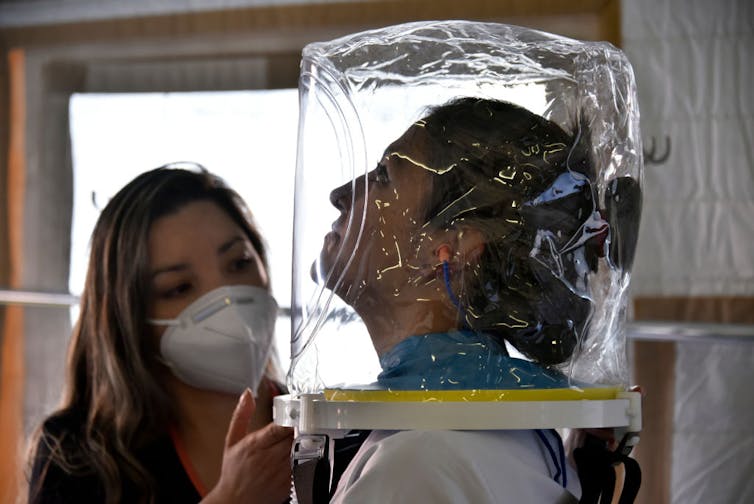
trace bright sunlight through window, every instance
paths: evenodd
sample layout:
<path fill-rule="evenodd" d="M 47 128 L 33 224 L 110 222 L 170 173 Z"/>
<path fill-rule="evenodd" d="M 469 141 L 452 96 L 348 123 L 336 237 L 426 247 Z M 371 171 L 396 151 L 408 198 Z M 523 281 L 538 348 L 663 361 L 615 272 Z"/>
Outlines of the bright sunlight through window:
<path fill-rule="evenodd" d="M 119 189 L 140 173 L 171 162 L 190 161 L 199 163 L 221 177 L 245 199 L 256 219 L 257 224 L 267 241 L 273 292 L 281 307 L 289 307 L 291 296 L 291 261 L 293 198 L 298 112 L 297 89 L 226 92 L 108 94 L 74 94 L 70 102 L 70 122 L 74 176 L 74 197 L 69 290 L 79 296 L 83 289 L 88 258 L 89 239 L 100 210 Z M 289 359 L 290 317 L 279 317 L 276 337 L 281 360 L 285 368 Z"/>

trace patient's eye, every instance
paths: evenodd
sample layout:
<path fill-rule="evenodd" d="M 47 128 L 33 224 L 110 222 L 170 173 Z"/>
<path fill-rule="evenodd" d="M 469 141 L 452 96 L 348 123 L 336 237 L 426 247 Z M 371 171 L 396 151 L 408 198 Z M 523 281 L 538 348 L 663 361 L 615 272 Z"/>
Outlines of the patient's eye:
<path fill-rule="evenodd" d="M 388 174 L 387 167 L 382 163 L 378 163 L 375 169 L 370 172 L 369 177 L 369 182 L 375 182 L 381 184 L 387 184 L 390 180 Z"/>

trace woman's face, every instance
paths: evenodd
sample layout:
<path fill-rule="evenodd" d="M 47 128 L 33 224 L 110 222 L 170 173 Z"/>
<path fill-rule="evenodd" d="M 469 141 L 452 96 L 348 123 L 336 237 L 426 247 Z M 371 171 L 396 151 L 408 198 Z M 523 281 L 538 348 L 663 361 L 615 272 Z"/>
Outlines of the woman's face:
<path fill-rule="evenodd" d="M 387 148 L 378 166 L 366 176 L 359 177 L 353 185 L 349 183 L 333 190 L 330 196 L 331 203 L 340 211 L 340 217 L 332 224 L 332 231 L 326 235 L 320 258 L 322 273 L 330 274 L 326 285 L 351 305 L 364 292 L 377 292 L 399 301 L 412 295 L 412 289 L 426 270 L 426 249 L 431 238 L 422 228 L 426 198 L 431 182 L 431 169 L 423 161 L 427 140 L 422 128 L 414 126 Z"/>
<path fill-rule="evenodd" d="M 242 228 L 234 222 L 230 216 L 214 202 L 202 200 L 188 203 L 176 212 L 159 218 L 153 222 L 149 231 L 150 300 L 148 317 L 155 319 L 172 319 L 177 317 L 183 309 L 204 294 L 221 286 L 234 285 L 246 285 L 268 288 L 268 276 L 260 257 Z M 160 334 L 165 327 L 155 327 Z"/>

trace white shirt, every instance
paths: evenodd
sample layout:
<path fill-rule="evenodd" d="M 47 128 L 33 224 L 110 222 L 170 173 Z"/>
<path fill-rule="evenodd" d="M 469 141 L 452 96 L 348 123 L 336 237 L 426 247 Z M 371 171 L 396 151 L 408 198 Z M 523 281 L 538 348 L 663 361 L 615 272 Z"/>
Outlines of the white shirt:
<path fill-rule="evenodd" d="M 554 480 L 557 469 L 555 462 L 542 442 L 532 430 L 509 431 L 375 431 L 366 439 L 342 476 L 332 502 L 337 503 L 537 503 L 558 503 L 565 491 L 561 483 Z M 567 464 L 567 490 L 578 498 L 581 492 L 576 472 Z M 550 443 L 558 455 L 554 438 L 548 434 Z"/>

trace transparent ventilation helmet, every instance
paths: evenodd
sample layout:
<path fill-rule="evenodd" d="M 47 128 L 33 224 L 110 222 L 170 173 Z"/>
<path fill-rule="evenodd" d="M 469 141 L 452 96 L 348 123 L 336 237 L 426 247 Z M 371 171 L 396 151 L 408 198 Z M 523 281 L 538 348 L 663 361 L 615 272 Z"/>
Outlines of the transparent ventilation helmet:
<path fill-rule="evenodd" d="M 629 275 L 638 231 L 642 164 L 638 106 L 632 68 L 622 52 L 606 42 L 583 42 L 520 27 L 487 23 L 445 21 L 411 23 L 355 34 L 329 42 L 311 44 L 304 48 L 300 81 L 300 123 L 295 196 L 292 364 L 287 381 L 293 395 L 320 394 L 332 401 L 495 401 L 503 399 L 611 399 L 628 385 L 624 323 Z"/>

